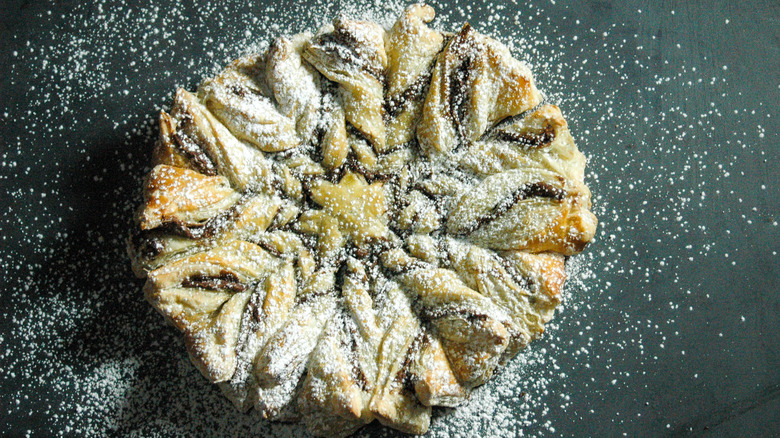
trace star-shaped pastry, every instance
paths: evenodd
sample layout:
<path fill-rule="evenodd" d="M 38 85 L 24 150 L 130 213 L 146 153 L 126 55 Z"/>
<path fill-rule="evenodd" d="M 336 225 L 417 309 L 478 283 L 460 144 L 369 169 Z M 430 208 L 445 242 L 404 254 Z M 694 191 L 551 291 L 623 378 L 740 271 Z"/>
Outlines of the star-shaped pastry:
<path fill-rule="evenodd" d="M 382 182 L 367 183 L 363 176 L 348 171 L 337 184 L 321 180 L 315 183 L 311 189 L 311 198 L 322 207 L 321 213 L 334 219 L 339 232 L 360 247 L 370 241 L 387 238 L 389 231 L 387 226 L 385 197 Z M 320 222 L 328 222 L 328 218 L 321 218 Z M 327 227 L 321 226 L 322 234 Z"/>

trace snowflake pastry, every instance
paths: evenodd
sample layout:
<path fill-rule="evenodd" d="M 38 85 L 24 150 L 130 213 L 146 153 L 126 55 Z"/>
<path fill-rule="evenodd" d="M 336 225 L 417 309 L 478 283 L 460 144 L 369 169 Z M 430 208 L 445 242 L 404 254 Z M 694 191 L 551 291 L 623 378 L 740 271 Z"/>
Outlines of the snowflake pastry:
<path fill-rule="evenodd" d="M 314 435 L 345 436 L 375 419 L 401 431 L 418 434 L 428 430 L 432 406 L 456 406 L 543 331 L 562 295 L 565 257 L 581 251 L 594 236 L 597 220 L 590 210 L 590 193 L 584 183 L 584 163 L 558 107 L 544 102 L 527 67 L 512 57 L 507 47 L 466 25 L 454 35 L 429 28 L 434 12 L 430 6 L 411 5 L 389 31 L 374 23 L 339 17 L 317 33 L 276 39 L 265 53 L 240 58 L 214 78 L 203 81 L 196 94 L 178 89 L 170 112 L 160 114 L 160 136 L 128 248 L 136 274 L 148 278 L 144 289 L 148 301 L 182 332 L 193 363 L 241 409 L 256 408 L 264 418 L 303 421 Z"/>

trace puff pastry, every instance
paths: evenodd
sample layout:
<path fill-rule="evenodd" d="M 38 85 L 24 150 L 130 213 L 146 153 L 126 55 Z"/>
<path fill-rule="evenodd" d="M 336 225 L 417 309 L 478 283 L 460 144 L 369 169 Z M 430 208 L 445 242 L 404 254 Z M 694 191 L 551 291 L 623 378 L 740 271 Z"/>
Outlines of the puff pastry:
<path fill-rule="evenodd" d="M 582 251 L 594 235 L 597 223 L 584 177 L 585 157 L 579 151 L 558 106 L 544 102 L 528 67 L 514 58 L 505 46 L 466 24 L 454 35 L 428 27 L 436 14 L 428 4 L 410 5 L 391 28 L 342 16 L 317 32 L 274 39 L 266 52 L 238 59 L 217 76 L 203 81 L 195 94 L 178 89 L 170 111 L 160 113 L 160 132 L 128 245 L 134 273 L 146 278 L 145 297 L 183 336 L 194 365 L 242 410 L 255 409 L 266 419 L 303 422 L 313 435 L 346 436 L 375 420 L 406 433 L 426 433 L 434 406 L 454 407 L 466 402 L 472 389 L 487 382 L 503 364 L 543 333 L 563 295 L 565 258 Z"/>

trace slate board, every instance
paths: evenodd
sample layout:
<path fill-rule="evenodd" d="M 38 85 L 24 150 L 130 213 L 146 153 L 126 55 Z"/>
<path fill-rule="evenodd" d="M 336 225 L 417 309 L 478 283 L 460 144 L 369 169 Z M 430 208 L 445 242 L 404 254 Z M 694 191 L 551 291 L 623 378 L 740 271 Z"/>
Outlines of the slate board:
<path fill-rule="evenodd" d="M 780 195 L 778 153 L 780 65 L 780 4 L 772 1 L 649 2 L 559 1 L 497 7 L 477 2 L 463 13 L 485 28 L 516 35 L 527 29 L 529 38 L 540 42 L 529 60 L 548 67 L 536 72 L 539 84 L 552 84 L 579 144 L 589 158 L 590 185 L 601 221 L 598 239 L 588 248 L 589 277 L 570 283 L 571 300 L 556 328 L 533 348 L 545 349 L 565 376 L 548 382 L 547 393 L 530 394 L 536 422 L 522 429 L 527 436 L 777 436 L 780 430 L 780 257 Z M 142 281 L 133 278 L 124 251 L 124 239 L 150 155 L 154 116 L 178 85 L 194 89 L 203 72 L 238 54 L 246 22 L 263 10 L 264 3 L 218 5 L 222 22 L 212 22 L 200 8 L 188 4 L 167 22 L 171 1 L 146 4 L 3 1 L 0 5 L 0 255 L 3 306 L 0 312 L 0 426 L 7 435 L 152 434 L 165 424 L 171 435 L 187 434 L 187 422 L 200 417 L 204 437 L 226 430 L 236 421 L 234 433 L 252 429 L 187 363 L 181 340 L 141 298 Z M 311 28 L 323 18 L 306 15 L 307 5 L 288 6 L 303 16 L 291 29 L 288 11 L 278 33 Z M 192 387 L 207 400 L 208 412 L 190 412 L 200 404 L 176 395 Z M 94 380 L 104 362 L 126 364 L 132 374 L 115 367 L 104 382 Z M 160 25 L 159 35 L 131 25 L 139 14 Z M 462 432 L 475 435 L 491 421 L 481 417 L 482 423 Z M 301 430 L 279 425 L 273 433 L 296 434 Z M 371 426 L 364 434 L 388 434 L 380 426 Z M 517 428 L 505 430 L 505 437 L 520 434 Z M 338 11 L 337 4 L 318 10 Z M 90 408 L 79 409 L 86 397 Z"/>

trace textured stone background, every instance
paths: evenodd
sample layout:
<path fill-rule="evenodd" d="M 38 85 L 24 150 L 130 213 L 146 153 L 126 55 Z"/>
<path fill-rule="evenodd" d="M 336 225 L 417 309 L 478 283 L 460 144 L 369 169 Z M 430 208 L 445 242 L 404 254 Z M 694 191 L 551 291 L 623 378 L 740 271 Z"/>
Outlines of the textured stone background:
<path fill-rule="evenodd" d="M 774 1 L 538 1 L 519 5 L 476 2 L 468 9 L 452 9 L 441 26 L 451 29 L 465 17 L 499 39 L 516 42 L 514 51 L 534 64 L 538 82 L 563 109 L 581 149 L 589 158 L 589 180 L 601 226 L 598 239 L 575 264 L 567 305 L 556 326 L 522 360 L 485 389 L 527 393 L 500 401 L 479 394 L 459 415 L 441 411 L 431 435 L 652 436 L 776 436 L 780 427 L 780 189 L 779 178 L 780 5 Z M 301 429 L 284 425 L 267 426 L 236 412 L 188 363 L 180 337 L 144 302 L 124 252 L 124 241 L 151 149 L 154 114 L 169 101 L 176 86 L 195 87 L 201 78 L 237 55 L 245 43 L 314 27 L 338 10 L 383 10 L 382 5 L 299 4 L 277 8 L 268 19 L 264 2 L 229 2 L 200 7 L 184 1 L 122 3 L 105 0 L 97 2 L 0 1 L 0 286 L 0 429 L 9 436 L 92 435 L 230 436 L 245 432 L 282 436 L 300 435 Z M 361 433 L 381 436 L 391 433 L 375 425 Z M 446 16 L 449 2 L 438 2 L 436 9 Z"/>

